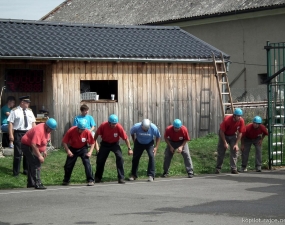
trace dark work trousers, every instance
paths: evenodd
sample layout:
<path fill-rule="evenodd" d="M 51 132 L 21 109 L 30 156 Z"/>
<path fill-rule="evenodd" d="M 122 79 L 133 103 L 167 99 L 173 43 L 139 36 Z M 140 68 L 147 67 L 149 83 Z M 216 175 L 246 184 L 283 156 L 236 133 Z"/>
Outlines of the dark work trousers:
<path fill-rule="evenodd" d="M 23 155 L 25 156 L 28 163 L 28 169 L 27 186 L 30 187 L 35 186 L 35 184 L 40 184 L 41 182 L 40 174 L 41 170 L 41 164 L 37 156 L 34 155 L 31 147 L 27 145 L 23 144 L 22 143 L 22 147 Z"/>
<path fill-rule="evenodd" d="M 147 153 L 149 158 L 147 174 L 147 176 L 152 176 L 154 179 L 155 175 L 155 162 L 153 150 L 154 148 L 154 141 L 152 141 L 148 144 L 142 144 L 137 141 L 137 139 L 136 138 L 134 145 L 133 155 L 132 164 L 132 168 L 131 172 L 133 176 L 138 177 L 137 174 L 139 163 L 139 161 L 142 155 L 144 150 L 146 150 Z"/>
<path fill-rule="evenodd" d="M 16 176 L 18 175 L 20 171 L 20 167 L 22 155 L 21 143 L 21 139 L 25 134 L 28 131 L 22 131 L 14 130 L 14 146 L 13 171 L 13 175 Z M 26 161 L 26 157 L 24 154 L 23 161 L 23 170 L 26 171 L 28 170 L 27 159 Z"/>
<path fill-rule="evenodd" d="M 65 173 L 63 182 L 70 182 L 70 179 L 73 169 L 78 157 L 80 157 L 82 160 L 83 165 L 84 165 L 86 177 L 87 182 L 94 182 L 92 171 L 92 167 L 91 166 L 89 157 L 86 156 L 87 152 L 88 154 L 88 149 L 87 145 L 82 148 L 78 149 L 71 147 L 69 147 L 70 151 L 73 153 L 73 157 L 71 157 L 67 156 L 66 162 L 64 167 Z"/>
<path fill-rule="evenodd" d="M 118 179 L 124 179 L 124 166 L 123 168 L 124 161 L 122 157 L 122 152 L 119 144 L 117 143 L 111 143 L 103 142 L 103 140 L 100 144 L 100 148 L 98 153 L 97 155 L 96 168 L 95 179 L 97 179 L 101 180 L 103 176 L 104 169 L 105 163 L 111 151 L 115 154 L 116 160 L 116 164 L 118 176 Z"/>
<path fill-rule="evenodd" d="M 244 149 L 241 153 L 242 159 L 242 168 L 244 168 L 244 170 L 247 166 L 249 155 L 251 147 L 251 145 L 254 145 L 255 147 L 255 166 L 257 170 L 261 170 L 262 162 L 262 154 L 261 145 L 258 144 L 261 139 L 261 137 L 258 137 L 254 139 L 250 139 L 246 137 L 244 139 Z"/>
<path fill-rule="evenodd" d="M 193 169 L 193 165 L 189 149 L 188 144 L 187 142 L 184 146 L 182 151 L 181 154 L 183 156 L 185 167 L 187 174 L 194 174 Z M 168 174 L 171 161 L 175 152 L 173 154 L 170 150 L 168 144 L 165 150 L 164 162 L 163 169 L 165 174 Z M 179 142 L 174 142 L 169 140 L 170 143 L 173 148 L 176 149 L 181 146 L 184 141 L 185 140 L 177 141 Z"/>
<path fill-rule="evenodd" d="M 226 142 L 229 144 L 230 148 L 230 162 L 231 170 L 237 170 L 237 162 L 238 152 L 233 149 L 237 139 L 237 136 L 235 135 L 231 135 L 233 136 L 225 136 Z M 226 150 L 224 147 L 224 143 L 222 139 L 219 134 L 219 140 L 217 150 L 218 155 L 217 156 L 217 162 L 216 167 L 217 169 L 221 169 L 223 164 L 224 159 Z"/>

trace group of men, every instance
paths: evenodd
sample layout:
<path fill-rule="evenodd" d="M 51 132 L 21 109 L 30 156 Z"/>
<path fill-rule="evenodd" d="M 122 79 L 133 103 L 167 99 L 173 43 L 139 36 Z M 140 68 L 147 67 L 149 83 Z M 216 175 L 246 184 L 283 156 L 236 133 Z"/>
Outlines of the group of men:
<path fill-rule="evenodd" d="M 125 141 L 128 149 L 128 155 L 133 155 L 131 174 L 129 180 L 132 181 L 138 179 L 138 171 L 139 161 L 145 149 L 149 158 L 147 171 L 148 181 L 154 181 L 155 175 L 155 156 L 159 147 L 161 136 L 159 129 L 149 119 L 145 119 L 141 122 L 134 124 L 130 130 L 130 134 L 134 144 L 134 149 L 132 149 L 127 133 L 119 122 L 117 115 L 113 114 L 109 116 L 108 121 L 104 122 L 96 129 L 96 124 L 92 116 L 88 114 L 89 107 L 85 104 L 80 107 L 81 114 L 74 118 L 73 126 L 66 132 L 62 140 L 63 146 L 66 152 L 67 156 L 64 168 L 65 173 L 62 185 L 69 185 L 72 172 L 78 156 L 82 159 L 85 170 L 87 185 L 92 186 L 96 183 L 102 182 L 105 164 L 110 152 L 114 152 L 116 159 L 116 164 L 119 184 L 125 184 L 124 163 L 121 148 L 119 144 L 120 138 Z M 23 173 L 28 175 L 27 183 L 27 187 L 33 187 L 37 189 L 47 189 L 42 183 L 40 176 L 41 165 L 47 155 L 46 149 L 47 143 L 50 139 L 50 133 L 57 128 L 57 123 L 53 118 L 49 118 L 46 122 L 36 125 L 36 120 L 32 111 L 28 106 L 30 102 L 29 96 L 24 96 L 20 98 L 20 105 L 12 109 L 7 116 L 9 139 L 14 145 L 13 176 L 19 176 L 21 160 L 23 154 Z M 230 159 L 231 173 L 238 174 L 237 165 L 237 157 L 239 149 L 239 141 L 241 141 L 242 163 L 240 171 L 246 172 L 250 148 L 252 144 L 256 147 L 256 171 L 261 172 L 261 145 L 263 139 L 268 133 L 259 116 L 254 117 L 253 122 L 246 126 L 242 117 L 243 113 L 241 109 L 236 108 L 232 116 L 226 116 L 220 126 L 216 172 L 220 174 L 226 150 L 230 147 Z M 163 173 L 162 177 L 168 177 L 171 161 L 175 152 L 180 153 L 183 157 L 186 171 L 190 179 L 194 176 L 193 166 L 188 145 L 190 138 L 187 128 L 182 123 L 180 119 L 175 119 L 171 125 L 167 127 L 164 133 L 164 138 L 167 145 L 164 155 Z M 90 160 L 95 147 L 97 157 L 95 177 L 93 174 Z M 101 136 L 100 146 L 96 140 Z"/>
<path fill-rule="evenodd" d="M 110 115 L 107 121 L 104 122 L 95 130 L 96 124 L 92 116 L 88 115 L 88 106 L 84 104 L 80 108 L 81 114 L 75 117 L 73 125 L 66 133 L 63 138 L 63 145 L 67 154 L 66 162 L 64 167 L 65 173 L 62 185 L 69 185 L 72 171 L 78 157 L 81 157 L 85 170 L 87 185 L 92 186 L 96 183 L 102 182 L 105 164 L 110 152 L 113 152 L 116 158 L 117 176 L 119 184 L 125 184 L 124 162 L 121 148 L 119 144 L 120 138 L 126 143 L 128 150 L 128 155 L 133 155 L 131 174 L 129 180 L 132 181 L 138 179 L 138 172 L 139 161 L 145 149 L 149 158 L 147 173 L 148 181 L 152 182 L 155 177 L 155 156 L 160 143 L 161 135 L 156 125 L 152 123 L 149 119 L 145 119 L 141 122 L 137 123 L 131 128 L 130 132 L 134 145 L 134 149 L 132 149 L 127 133 L 119 122 L 118 116 L 114 114 Z M 186 170 L 190 179 L 194 175 L 192 162 L 187 143 L 190 139 L 187 129 L 179 119 L 175 119 L 172 125 L 168 126 L 163 137 L 167 140 L 167 147 L 165 150 L 164 171 L 163 176 L 166 177 L 169 175 L 169 169 L 172 157 L 175 152 L 181 153 L 184 159 Z M 97 155 L 96 166 L 96 171 L 93 179 L 90 159 L 90 158 L 95 147 Z M 100 135 L 101 139 L 100 146 L 98 145 L 97 140 Z M 95 131 L 95 135 L 91 133 Z M 87 147 L 90 147 L 89 152 Z"/>
<path fill-rule="evenodd" d="M 243 111 L 239 108 L 235 108 L 233 115 L 226 116 L 223 121 L 220 125 L 219 136 L 219 140 L 217 150 L 217 155 L 216 174 L 220 174 L 226 150 L 230 147 L 230 158 L 231 174 L 238 174 L 237 164 L 237 160 L 239 148 L 239 143 L 241 140 L 241 152 L 242 164 L 239 172 L 247 172 L 247 167 L 248 159 L 251 146 L 254 145 L 256 150 L 255 156 L 255 168 L 257 172 L 261 172 L 262 160 L 262 152 L 261 150 L 263 138 L 269 133 L 266 128 L 262 123 L 262 118 L 259 116 L 255 116 L 252 123 L 245 126 L 245 123 L 242 117 Z"/>

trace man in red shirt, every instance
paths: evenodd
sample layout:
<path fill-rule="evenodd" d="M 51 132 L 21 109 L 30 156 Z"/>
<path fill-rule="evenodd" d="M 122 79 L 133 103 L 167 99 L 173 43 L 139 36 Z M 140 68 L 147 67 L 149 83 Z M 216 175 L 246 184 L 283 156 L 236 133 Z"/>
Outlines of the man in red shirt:
<path fill-rule="evenodd" d="M 41 123 L 37 125 L 32 128 L 22 137 L 21 142 L 21 148 L 27 160 L 28 164 L 28 169 L 27 188 L 33 187 L 36 189 L 47 189 L 42 183 L 40 177 L 41 165 L 44 161 L 44 159 L 47 155 L 46 149 L 47 143 L 50 139 L 50 135 L 51 131 L 56 129 L 57 123 L 53 118 L 49 118 L 45 123 Z"/>
<path fill-rule="evenodd" d="M 226 150 L 227 150 L 229 146 L 227 145 L 230 145 L 230 159 L 231 173 L 234 174 L 238 174 L 237 167 L 237 157 L 239 148 L 238 144 L 242 136 L 242 133 L 245 132 L 245 127 L 244 120 L 240 117 L 244 114 L 240 108 L 236 108 L 234 111 L 234 114 L 230 116 L 226 116 L 221 124 L 220 123 L 219 140 L 217 150 L 218 155 L 217 157 L 216 174 L 219 174 L 221 170 Z"/>
<path fill-rule="evenodd" d="M 262 118 L 258 116 L 254 116 L 253 123 L 248 124 L 246 127 L 246 131 L 243 133 L 241 141 L 242 161 L 241 172 L 246 172 L 247 170 L 247 166 L 250 149 L 252 144 L 255 146 L 255 151 L 256 149 L 255 156 L 255 167 L 257 172 L 261 172 L 262 158 L 262 153 L 261 148 L 262 146 L 262 142 L 265 136 L 269 134 L 265 126 L 261 124 L 262 122 Z"/>
<path fill-rule="evenodd" d="M 100 183 L 103 175 L 105 163 L 107 159 L 109 154 L 112 150 L 116 157 L 116 163 L 118 175 L 118 184 L 125 184 L 124 177 L 124 173 L 122 153 L 119 143 L 119 139 L 122 138 L 125 142 L 128 148 L 128 156 L 133 154 L 128 137 L 125 131 L 122 126 L 118 122 L 118 118 L 115 114 L 109 115 L 108 121 L 102 123 L 97 130 L 93 139 L 97 140 L 98 136 L 100 135 L 102 139 L 99 151 L 97 155 L 96 168 L 95 179 L 95 183 Z"/>
<path fill-rule="evenodd" d="M 86 178 L 87 182 L 87 186 L 94 186 L 94 181 L 92 172 L 92 168 L 90 162 L 90 158 L 95 147 L 97 151 L 99 146 L 95 142 L 90 131 L 86 128 L 88 127 L 87 120 L 83 119 L 79 119 L 77 125 L 70 128 L 64 136 L 62 142 L 66 152 L 67 156 L 66 162 L 64 167 L 65 173 L 62 185 L 69 185 L 71 176 L 73 169 L 78 157 L 81 157 L 85 170 Z M 90 149 L 88 153 L 88 143 L 90 145 Z"/>
<path fill-rule="evenodd" d="M 190 139 L 190 137 L 187 129 L 184 125 L 183 127 L 181 120 L 177 119 L 175 119 L 173 123 L 173 125 L 168 126 L 165 131 L 164 136 L 165 141 L 167 144 L 167 146 L 165 150 L 164 165 L 163 166 L 164 172 L 162 176 L 164 177 L 168 177 L 169 175 L 169 169 L 172 158 L 175 152 L 180 153 L 181 153 L 184 159 L 185 168 L 189 178 L 193 178 L 194 174 L 192 161 L 189 150 L 188 143 L 187 143 Z"/>

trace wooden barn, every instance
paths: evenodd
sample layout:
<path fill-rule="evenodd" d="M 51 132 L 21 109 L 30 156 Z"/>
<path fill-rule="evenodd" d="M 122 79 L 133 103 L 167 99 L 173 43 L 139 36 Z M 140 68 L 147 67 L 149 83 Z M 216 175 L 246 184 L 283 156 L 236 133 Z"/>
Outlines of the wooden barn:
<path fill-rule="evenodd" d="M 59 147 L 64 133 L 72 124 L 74 116 L 80 113 L 80 104 L 86 103 L 90 107 L 89 114 L 93 116 L 98 127 L 112 113 L 118 114 L 119 120 L 128 133 L 133 124 L 140 121 L 144 118 L 148 118 L 160 128 L 162 135 L 166 127 L 176 118 L 179 118 L 188 129 L 193 139 L 211 132 L 217 132 L 222 116 L 212 56 L 213 52 L 217 57 L 221 54 L 219 50 L 177 27 L 149 26 L 135 26 L 79 24 L 33 21 L 7 20 L 1 19 L 0 24 L 0 85 L 6 87 L 3 93 L 1 101 L 3 106 L 7 97 L 11 95 L 17 97 L 30 94 L 32 108 L 36 117 L 45 110 L 58 121 L 58 128 L 52 137 L 54 147 Z M 225 59 L 229 59 L 228 55 L 222 53 Z M 115 95 L 115 99 L 111 101 L 111 94 Z M 95 100 L 98 94 L 99 98 Z"/>

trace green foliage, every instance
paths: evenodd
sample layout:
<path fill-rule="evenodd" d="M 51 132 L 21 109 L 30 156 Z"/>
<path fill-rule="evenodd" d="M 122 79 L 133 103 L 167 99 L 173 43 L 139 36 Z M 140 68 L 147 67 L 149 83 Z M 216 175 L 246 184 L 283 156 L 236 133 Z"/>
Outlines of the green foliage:
<path fill-rule="evenodd" d="M 202 174 L 209 174 L 214 173 L 216 162 L 216 150 L 218 141 L 218 137 L 215 133 L 210 133 L 203 137 L 191 140 L 189 143 L 190 152 L 193 162 L 195 175 Z M 60 185 L 63 179 L 64 173 L 64 166 L 66 158 L 66 152 L 62 149 L 50 153 L 42 165 L 42 171 L 41 176 L 42 180 L 45 185 Z M 0 188 L 21 188 L 26 187 L 26 175 L 21 174 L 17 177 L 12 177 L 12 167 L 13 157 L 6 157 L 4 158 L 0 158 Z M 179 176 L 186 177 L 186 172 L 183 158 L 181 154 L 175 154 L 170 165 L 170 176 Z M 117 180 L 117 173 L 114 154 L 110 153 L 110 154 L 106 162 L 103 178 L 105 182 Z M 71 184 L 81 184 L 86 182 L 84 168 L 80 158 L 78 158 L 71 177 Z M 161 142 L 156 158 L 156 177 L 160 177 L 163 172 L 164 149 L 166 148 L 166 142 Z M 144 152 L 140 161 L 138 173 L 139 179 L 146 179 L 147 175 L 148 156 L 146 152 Z M 127 147 L 122 145 L 123 158 L 124 158 L 125 177 L 128 178 L 130 174 L 132 157 L 127 155 Z M 266 169 L 268 164 L 267 143 L 267 138 L 265 138 L 263 142 L 263 169 Z M 252 147 L 249 158 L 248 169 L 255 169 L 255 149 Z M 225 158 L 222 172 L 230 172 L 229 157 L 229 152 L 228 149 Z M 93 170 L 95 172 L 96 164 L 96 156 L 92 155 L 91 162 Z M 238 168 L 242 162 L 239 155 L 238 164 Z"/>

